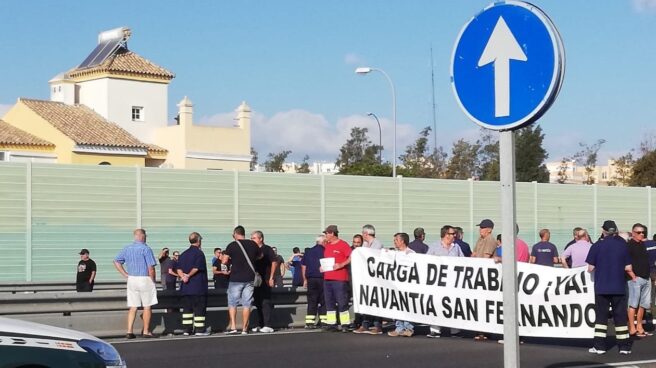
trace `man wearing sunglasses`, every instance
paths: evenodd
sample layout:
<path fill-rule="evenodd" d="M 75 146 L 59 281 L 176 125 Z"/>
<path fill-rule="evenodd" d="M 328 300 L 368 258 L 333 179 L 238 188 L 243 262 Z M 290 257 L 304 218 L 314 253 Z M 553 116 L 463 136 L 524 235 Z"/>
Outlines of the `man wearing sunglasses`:
<path fill-rule="evenodd" d="M 446 225 L 441 228 L 440 232 L 441 240 L 435 243 L 430 245 L 426 254 L 436 256 L 465 257 L 465 256 L 460 247 L 455 241 L 457 234 L 457 230 L 453 227 L 449 225 Z M 440 326 L 430 325 L 430 332 L 426 337 L 433 338 L 438 338 L 442 336 L 449 336 L 451 332 L 450 328 L 441 328 Z"/>
<path fill-rule="evenodd" d="M 632 278 L 628 278 L 627 284 L 629 293 L 628 302 L 628 325 L 630 335 L 634 335 L 640 337 L 651 336 L 652 334 L 645 331 L 643 327 L 642 322 L 645 312 L 651 308 L 651 290 L 648 252 L 643 242 L 646 240 L 647 228 L 638 222 L 632 226 L 631 238 L 628 243 L 628 247 L 633 271 L 636 277 Z"/>

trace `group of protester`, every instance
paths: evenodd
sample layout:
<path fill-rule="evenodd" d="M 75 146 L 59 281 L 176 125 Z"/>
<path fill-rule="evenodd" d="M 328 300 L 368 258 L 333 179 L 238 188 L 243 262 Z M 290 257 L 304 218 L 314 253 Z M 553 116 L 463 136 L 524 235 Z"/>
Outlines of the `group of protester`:
<path fill-rule="evenodd" d="M 294 278 L 297 285 L 306 287 L 308 302 L 305 322 L 308 329 L 321 327 L 326 330 L 378 335 L 383 333 L 382 317 L 357 314 L 352 321 L 349 311 L 351 294 L 350 275 L 350 254 L 356 247 L 385 248 L 376 234 L 375 227 L 369 224 L 362 226 L 362 232 L 353 236 L 351 245 L 340 238 L 337 225 L 330 225 L 315 240 L 315 245 L 302 252 L 297 248 L 287 263 L 265 241 L 262 231 L 253 231 L 248 240 L 244 226 L 234 227 L 233 240 L 224 250 L 215 249 L 212 270 L 216 288 L 227 288 L 229 324 L 226 334 L 247 334 L 251 332 L 273 333 L 271 321 L 273 306 L 271 299 L 271 289 L 281 283 L 283 269 L 295 266 Z M 630 354 L 633 337 L 651 336 L 642 323 L 644 318 L 651 322 L 652 288 L 656 279 L 656 242 L 647 239 L 647 227 L 637 222 L 628 233 L 620 233 L 614 221 L 603 222 L 601 237 L 593 244 L 587 231 L 578 227 L 573 230 L 573 237 L 559 257 L 556 245 L 551 243 L 549 229 L 539 230 L 540 241 L 530 249 L 524 240 L 517 237 L 514 249 L 517 262 L 535 263 L 544 266 L 587 267 L 595 282 L 596 319 L 594 341 L 590 353 L 601 354 L 606 352 L 605 340 L 610 310 L 614 319 L 616 338 L 621 354 Z M 202 236 L 194 231 L 189 236 L 190 247 L 176 258 L 168 258 L 168 248 L 163 250 L 159 260 L 165 273 L 162 281 L 164 289 L 175 289 L 176 279 L 181 281 L 179 291 L 184 301 L 182 320 L 185 335 L 208 335 L 205 319 L 207 301 L 208 275 L 205 256 L 201 248 Z M 133 325 L 138 307 L 143 307 L 144 337 L 154 336 L 149 329 L 152 304 L 157 304 L 154 268 L 157 262 L 151 250 L 146 244 L 146 232 L 138 228 L 134 233 L 134 242 L 123 249 L 113 260 L 117 270 L 128 279 L 128 307 L 127 338 L 134 338 Z M 413 231 L 414 240 L 406 233 L 400 232 L 393 236 L 394 249 L 405 254 L 418 253 L 436 256 L 489 258 L 499 262 L 504 255 L 501 236 L 493 237 L 494 224 L 492 220 L 485 219 L 478 224 L 480 236 L 473 249 L 464 241 L 462 228 L 446 225 L 440 229 L 440 240 L 430 245 L 425 243 L 426 233 L 422 227 Z M 394 321 L 395 328 L 386 334 L 390 336 L 414 336 L 414 325 L 408 321 Z M 431 325 L 427 336 L 433 338 L 450 334 L 450 330 Z M 249 330 L 251 306 L 256 306 L 258 324 Z M 241 326 L 237 326 L 238 307 L 242 307 Z M 475 336 L 475 340 L 484 340 L 488 337 L 482 333 Z"/>

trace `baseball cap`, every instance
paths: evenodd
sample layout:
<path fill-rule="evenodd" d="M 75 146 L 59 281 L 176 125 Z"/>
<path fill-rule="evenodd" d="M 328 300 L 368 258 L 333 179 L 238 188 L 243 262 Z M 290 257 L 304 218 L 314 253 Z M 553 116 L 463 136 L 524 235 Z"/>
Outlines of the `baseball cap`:
<path fill-rule="evenodd" d="M 338 229 L 337 225 L 330 225 L 326 227 L 326 229 L 322 232 L 325 234 L 327 233 L 338 234 Z"/>
<path fill-rule="evenodd" d="M 610 233 L 616 233 L 618 230 L 616 223 L 612 220 L 607 220 L 603 222 L 602 228 L 603 230 Z"/>
<path fill-rule="evenodd" d="M 90 253 L 88 249 L 83 249 L 78 253 L 81 255 L 85 254 L 89 254 Z"/>
<path fill-rule="evenodd" d="M 492 220 L 488 219 L 484 219 L 476 226 L 479 226 L 481 228 L 494 228 L 494 224 Z"/>

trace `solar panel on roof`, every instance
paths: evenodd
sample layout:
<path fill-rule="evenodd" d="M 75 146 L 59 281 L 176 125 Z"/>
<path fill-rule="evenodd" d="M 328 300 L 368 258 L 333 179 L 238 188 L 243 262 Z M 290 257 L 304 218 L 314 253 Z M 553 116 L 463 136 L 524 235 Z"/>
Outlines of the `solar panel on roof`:
<path fill-rule="evenodd" d="M 127 48 L 126 44 L 130 34 L 129 29 L 123 28 L 112 30 L 101 33 L 98 45 L 94 49 L 84 60 L 78 67 L 78 69 L 92 67 L 100 64 L 122 47 Z"/>

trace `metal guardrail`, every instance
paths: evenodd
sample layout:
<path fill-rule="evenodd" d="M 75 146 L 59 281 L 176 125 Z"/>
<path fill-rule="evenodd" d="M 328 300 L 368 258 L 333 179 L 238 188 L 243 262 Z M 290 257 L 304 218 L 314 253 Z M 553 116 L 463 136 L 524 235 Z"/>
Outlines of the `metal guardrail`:
<path fill-rule="evenodd" d="M 17 282 L 15 283 L 10 283 L 0 284 L 0 300 L 3 296 L 2 293 L 20 294 L 46 292 L 59 292 L 76 291 L 76 284 L 72 282 L 41 282 L 37 283 L 33 282 Z M 126 286 L 126 280 L 120 280 L 118 281 L 106 281 L 96 282 L 94 285 L 94 291 L 109 290 L 125 290 Z M 286 287 L 291 287 L 292 282 L 292 278 L 283 278 L 283 285 Z M 210 289 L 213 289 L 213 281 L 211 278 L 208 282 Z M 160 287 L 159 281 L 156 286 Z"/>
<path fill-rule="evenodd" d="M 105 285 L 111 287 L 120 286 L 121 290 L 95 290 L 91 293 L 78 293 L 72 290 L 64 291 L 55 291 L 55 289 L 73 284 L 40 284 L 38 292 L 33 291 L 0 293 L 0 315 L 7 317 L 37 322 L 49 325 L 84 331 L 102 338 L 125 336 L 126 299 L 125 282 Z M 274 305 L 273 322 L 275 328 L 303 327 L 307 300 L 307 292 L 306 288 L 281 287 L 272 289 L 272 301 Z M 153 307 L 152 327 L 157 334 L 166 331 L 182 331 L 180 311 L 182 307 L 182 297 L 178 291 L 168 291 L 158 290 L 158 304 Z M 225 289 L 209 289 L 208 294 L 208 305 L 207 324 L 215 331 L 221 331 L 227 324 L 227 295 Z M 135 324 L 135 332 L 140 330 L 141 322 L 138 318 Z"/>
<path fill-rule="evenodd" d="M 119 311 L 126 310 L 126 297 L 125 286 L 123 282 L 123 290 L 101 290 L 90 293 L 78 293 L 73 291 L 46 293 L 10 294 L 0 296 L 0 315 L 17 315 L 51 313 L 60 313 L 67 316 L 71 313 L 88 312 Z M 307 304 L 306 288 L 281 287 L 272 289 L 272 300 L 274 304 L 286 305 Z M 158 290 L 158 303 L 152 309 L 169 309 L 182 308 L 182 297 L 178 291 L 172 291 Z M 227 306 L 227 294 L 225 289 L 218 290 L 210 289 L 208 293 L 208 308 L 218 308 Z"/>

